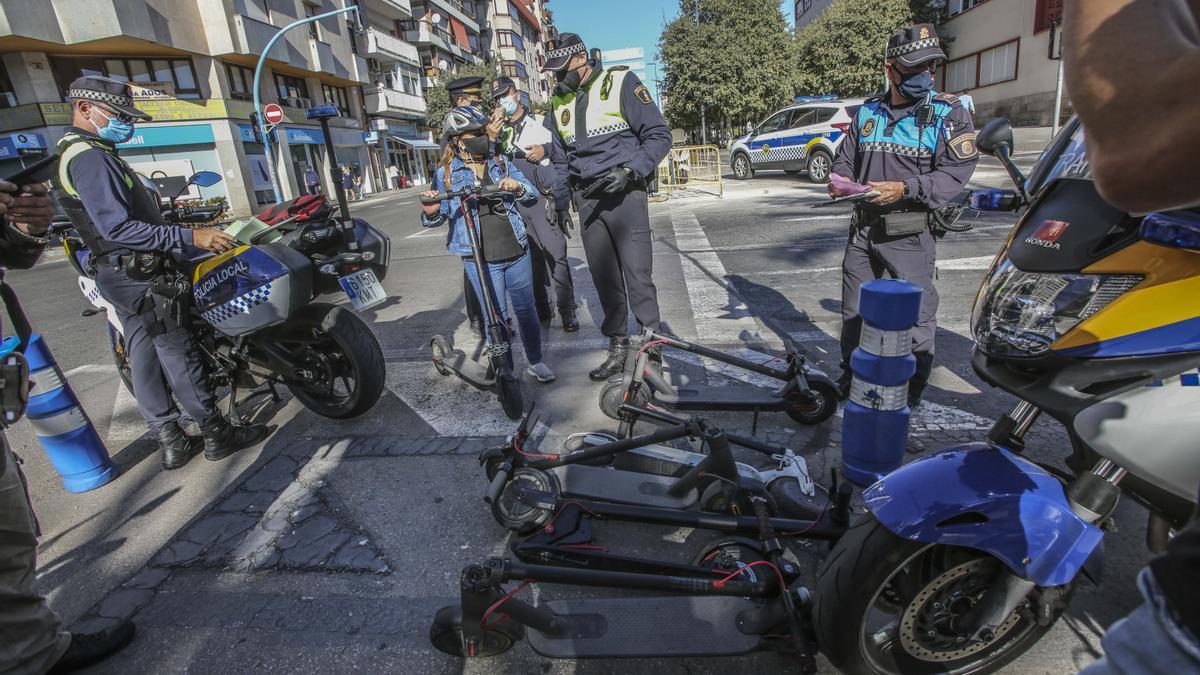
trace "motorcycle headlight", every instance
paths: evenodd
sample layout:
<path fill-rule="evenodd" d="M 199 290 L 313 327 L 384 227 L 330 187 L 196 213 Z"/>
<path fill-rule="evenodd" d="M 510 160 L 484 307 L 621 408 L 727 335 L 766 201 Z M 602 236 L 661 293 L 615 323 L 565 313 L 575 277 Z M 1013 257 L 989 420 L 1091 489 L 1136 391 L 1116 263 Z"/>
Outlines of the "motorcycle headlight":
<path fill-rule="evenodd" d="M 1035 357 L 1046 353 L 1052 344 L 1082 321 L 1095 314 L 1118 297 L 1138 284 L 1143 278 L 1138 275 L 1102 275 L 1023 272 L 1015 267 L 1006 257 L 994 266 L 977 299 L 972 316 L 972 330 L 977 346 L 989 355 L 1005 357 Z"/>

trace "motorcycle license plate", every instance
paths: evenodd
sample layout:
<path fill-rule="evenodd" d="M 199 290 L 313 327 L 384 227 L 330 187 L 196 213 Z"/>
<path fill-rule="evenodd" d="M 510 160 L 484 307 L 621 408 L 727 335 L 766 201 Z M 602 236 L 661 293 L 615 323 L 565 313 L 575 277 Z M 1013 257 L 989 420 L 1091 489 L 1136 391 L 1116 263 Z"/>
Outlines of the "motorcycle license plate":
<path fill-rule="evenodd" d="M 381 303 L 386 299 L 386 295 L 380 283 L 371 269 L 365 269 L 339 278 L 339 283 L 349 298 L 355 310 L 364 310 Z"/>

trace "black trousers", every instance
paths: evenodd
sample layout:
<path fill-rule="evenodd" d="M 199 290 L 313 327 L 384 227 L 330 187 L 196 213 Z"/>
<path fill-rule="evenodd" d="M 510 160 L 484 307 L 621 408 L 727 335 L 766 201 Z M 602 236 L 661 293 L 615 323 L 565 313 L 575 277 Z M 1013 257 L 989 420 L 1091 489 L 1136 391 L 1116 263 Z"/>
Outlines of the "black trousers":
<path fill-rule="evenodd" d="M 656 288 L 652 276 L 652 234 L 649 221 L 647 193 L 639 187 L 619 195 L 601 195 L 596 198 L 587 198 L 576 192 L 576 204 L 580 217 L 580 228 L 591 274 L 604 314 L 601 330 L 605 336 L 628 335 L 628 313 L 631 308 L 640 326 L 653 330 L 659 329 L 660 317 Z"/>
<path fill-rule="evenodd" d="M 545 198 L 541 198 L 531 207 L 517 206 L 525 223 L 531 257 L 534 287 L 535 302 L 542 320 L 549 320 L 552 316 L 552 304 L 556 304 L 560 312 L 575 307 L 573 280 L 567 258 L 567 242 L 565 234 L 550 219 Z M 551 288 L 555 302 L 551 302 Z"/>
<path fill-rule="evenodd" d="M 842 326 L 840 343 L 844 381 L 851 377 L 849 366 L 850 355 L 860 342 L 862 321 L 858 314 L 859 291 L 862 284 L 870 280 L 887 277 L 907 280 L 920 285 L 923 292 L 919 320 L 913 331 L 913 352 L 917 362 L 917 370 L 909 386 L 909 402 L 917 402 L 927 385 L 933 363 L 936 328 L 936 314 L 939 298 L 934 282 L 936 259 L 936 239 L 927 229 L 917 234 L 888 237 L 880 223 L 861 227 L 853 223 L 842 266 Z"/>
<path fill-rule="evenodd" d="M 216 396 L 208 382 L 195 340 L 186 327 L 178 326 L 152 337 L 147 329 L 148 322 L 140 313 L 142 298 L 149 291 L 150 283 L 131 280 L 124 271 L 107 266 L 99 266 L 96 284 L 103 297 L 115 307 L 122 326 L 126 351 L 131 365 L 134 393 L 140 412 L 151 428 L 156 431 L 163 425 L 177 421 L 181 417 L 172 397 L 172 392 L 185 412 L 204 429 L 221 416 L 216 406 Z"/>

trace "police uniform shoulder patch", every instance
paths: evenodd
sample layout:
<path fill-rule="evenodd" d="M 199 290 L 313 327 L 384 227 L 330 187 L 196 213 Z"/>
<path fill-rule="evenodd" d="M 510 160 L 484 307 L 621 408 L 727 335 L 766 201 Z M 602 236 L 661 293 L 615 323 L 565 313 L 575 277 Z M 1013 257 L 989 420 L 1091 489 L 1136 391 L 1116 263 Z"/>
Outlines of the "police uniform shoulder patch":
<path fill-rule="evenodd" d="M 565 127 L 570 121 L 571 116 L 569 108 L 564 108 L 561 113 L 560 118 L 560 124 Z"/>
<path fill-rule="evenodd" d="M 961 104 L 960 99 L 955 95 L 947 93 L 940 93 L 934 97 L 934 100 L 952 105 L 952 106 Z"/>
<path fill-rule="evenodd" d="M 614 66 L 608 68 L 609 71 L 624 71 L 629 69 L 629 67 L 624 65 L 620 65 Z"/>
<path fill-rule="evenodd" d="M 975 141 L 976 133 L 972 131 L 955 137 L 948 142 L 948 146 L 953 155 L 959 159 L 970 159 L 978 156 L 978 150 Z"/>
<path fill-rule="evenodd" d="M 861 136 L 869 136 L 873 131 L 875 127 L 875 119 L 868 119 L 861 129 Z"/>
<path fill-rule="evenodd" d="M 651 104 L 652 100 L 646 85 L 640 83 L 634 90 L 635 96 L 644 104 Z"/>

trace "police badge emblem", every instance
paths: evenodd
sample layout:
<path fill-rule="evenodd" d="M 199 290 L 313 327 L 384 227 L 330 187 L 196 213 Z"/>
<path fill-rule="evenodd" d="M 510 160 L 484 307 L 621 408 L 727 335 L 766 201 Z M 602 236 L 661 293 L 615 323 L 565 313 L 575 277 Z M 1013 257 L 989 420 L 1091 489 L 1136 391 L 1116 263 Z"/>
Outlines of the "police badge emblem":
<path fill-rule="evenodd" d="M 769 144 L 763 144 L 760 149 L 760 150 L 765 154 L 769 152 L 770 148 Z"/>
<path fill-rule="evenodd" d="M 862 126 L 861 131 L 861 136 L 869 136 L 873 131 L 875 127 L 875 120 L 870 119 Z"/>
<path fill-rule="evenodd" d="M 922 39 L 928 39 L 930 36 L 930 32 L 927 27 L 923 27 L 920 29 L 919 38 Z"/>
<path fill-rule="evenodd" d="M 565 126 L 569 123 L 570 119 L 570 109 L 563 109 L 560 118 L 561 125 Z"/>

